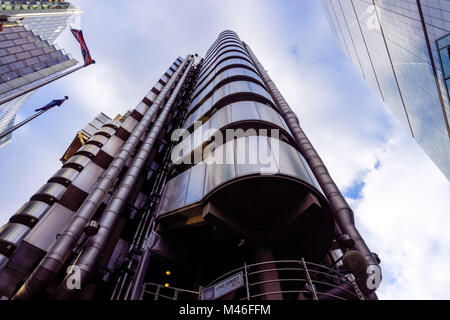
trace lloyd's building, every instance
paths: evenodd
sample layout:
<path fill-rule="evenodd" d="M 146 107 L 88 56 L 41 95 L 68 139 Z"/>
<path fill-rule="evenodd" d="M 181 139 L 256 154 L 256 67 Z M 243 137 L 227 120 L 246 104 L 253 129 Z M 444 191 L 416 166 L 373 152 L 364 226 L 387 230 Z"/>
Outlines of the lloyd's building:
<path fill-rule="evenodd" d="M 14 299 L 211 300 L 322 300 L 377 299 L 375 292 L 382 280 L 378 256 L 371 252 L 356 228 L 352 211 L 329 174 L 324 164 L 302 129 L 297 118 L 250 48 L 233 31 L 223 31 L 203 58 L 193 55 L 177 59 L 135 109 L 113 119 L 101 114 L 79 133 L 62 158 L 63 166 L 11 218 L 9 223 L 0 229 L 0 294 L 5 299 Z"/>

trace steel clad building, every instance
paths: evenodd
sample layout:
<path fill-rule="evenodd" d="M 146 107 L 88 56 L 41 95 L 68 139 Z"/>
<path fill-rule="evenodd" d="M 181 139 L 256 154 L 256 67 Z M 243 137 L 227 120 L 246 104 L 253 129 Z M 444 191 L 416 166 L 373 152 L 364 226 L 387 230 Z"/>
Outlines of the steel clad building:
<path fill-rule="evenodd" d="M 7 299 L 108 299 L 117 300 L 162 299 L 185 300 L 287 300 L 376 299 L 375 291 L 381 282 L 380 260 L 369 249 L 355 227 L 353 213 L 302 129 L 297 118 L 248 45 L 232 31 L 223 31 L 203 58 L 193 55 L 177 59 L 136 108 L 112 120 L 101 114 L 79 133 L 62 158 L 63 166 L 0 230 L 0 293 Z"/>

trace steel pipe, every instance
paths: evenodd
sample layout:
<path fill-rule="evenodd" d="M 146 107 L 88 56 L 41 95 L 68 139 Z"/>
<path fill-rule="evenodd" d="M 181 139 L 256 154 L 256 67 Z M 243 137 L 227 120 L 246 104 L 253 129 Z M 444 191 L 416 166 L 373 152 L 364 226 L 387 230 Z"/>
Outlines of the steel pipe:
<path fill-rule="evenodd" d="M 358 230 L 356 229 L 353 212 L 330 175 L 325 165 L 311 143 L 301 127 L 298 119 L 270 77 L 249 46 L 244 41 L 243 44 L 274 101 L 278 109 L 292 133 L 303 156 L 306 160 L 314 175 L 326 196 L 329 202 L 337 222 L 342 232 L 350 236 L 354 241 L 354 248 L 359 251 L 366 261 L 368 265 L 374 265 L 378 266 L 378 262 L 362 238 Z"/>
<path fill-rule="evenodd" d="M 107 170 L 103 173 L 101 178 L 78 211 L 71 219 L 68 223 L 64 231 L 60 233 L 60 237 L 53 243 L 48 252 L 34 271 L 16 294 L 14 299 L 19 300 L 26 300 L 31 299 L 37 295 L 52 281 L 63 266 L 69 256 L 72 249 L 82 234 L 85 227 L 92 218 L 98 208 L 103 201 L 119 175 L 134 152 L 139 142 L 147 131 L 148 127 L 163 104 L 172 87 L 186 65 L 187 61 L 184 61 L 177 71 L 171 78 L 150 108 L 149 108 L 140 122 L 118 152 L 115 158 Z"/>
<path fill-rule="evenodd" d="M 114 228 L 122 210 L 127 201 L 128 197 L 140 175 L 157 140 L 164 126 L 178 96 L 192 67 L 194 60 L 192 59 L 178 83 L 176 87 L 154 125 L 148 134 L 138 153 L 134 158 L 127 172 L 103 213 L 99 221 L 100 228 L 97 234 L 89 239 L 85 247 L 76 260 L 75 267 L 81 271 L 81 288 L 84 288 L 89 282 L 92 275 L 95 271 L 100 257 L 112 234 Z M 79 291 L 67 286 L 68 279 L 66 278 L 55 295 L 54 299 L 66 299 L 74 297 Z"/>
<path fill-rule="evenodd" d="M 151 252 L 148 243 L 154 228 L 154 222 L 155 216 L 150 216 L 150 213 L 148 213 L 143 224 L 142 230 L 136 234 L 133 243 L 137 243 L 138 247 L 145 253 L 141 254 L 134 278 L 130 280 L 126 291 L 124 297 L 125 300 L 139 300 L 140 298 L 151 256 Z M 167 180 L 167 175 L 161 175 L 155 185 L 158 191 L 158 200 L 161 197 Z M 195 75 L 191 79 L 190 98 L 187 105 L 193 102 L 191 97 L 194 86 L 197 81 L 200 68 L 204 61 L 202 60 L 196 67 Z M 186 120 L 187 108 L 185 109 L 181 117 L 180 125 Z M 173 149 L 173 145 L 168 151 L 165 158 L 169 158 Z M 118 300 L 120 296 L 120 291 L 116 298 Z M 165 169 L 167 173 L 168 167 Z M 149 223 L 146 222 L 150 219 Z M 127 274 L 123 277 L 126 278 Z"/>

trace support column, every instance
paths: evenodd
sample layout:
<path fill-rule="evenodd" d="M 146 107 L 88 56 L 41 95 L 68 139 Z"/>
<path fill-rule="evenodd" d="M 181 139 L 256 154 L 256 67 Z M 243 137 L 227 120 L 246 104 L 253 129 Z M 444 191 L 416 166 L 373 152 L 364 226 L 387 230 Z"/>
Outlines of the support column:
<path fill-rule="evenodd" d="M 260 294 L 274 292 L 281 292 L 281 286 L 279 280 L 278 273 L 275 269 L 277 268 L 275 262 L 256 266 L 257 271 L 261 273 L 257 274 L 258 282 L 264 282 L 259 285 Z M 261 263 L 271 261 L 275 261 L 275 257 L 271 248 L 263 246 L 256 249 L 256 262 Z M 262 300 L 283 300 L 283 295 L 280 293 L 273 293 L 261 297 Z M 270 271 L 261 272 L 264 270 L 272 270 Z"/>

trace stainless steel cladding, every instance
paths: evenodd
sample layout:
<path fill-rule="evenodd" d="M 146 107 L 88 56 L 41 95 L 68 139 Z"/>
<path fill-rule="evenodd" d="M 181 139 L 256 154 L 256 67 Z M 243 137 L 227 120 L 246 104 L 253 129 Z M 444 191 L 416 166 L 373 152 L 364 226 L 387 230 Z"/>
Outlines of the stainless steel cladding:
<path fill-rule="evenodd" d="M 79 171 L 82 171 L 91 161 L 91 159 L 83 155 L 76 155 L 72 157 L 64 164 L 64 167 L 68 167 L 73 168 Z"/>
<path fill-rule="evenodd" d="M 226 163 L 213 163 L 212 159 L 207 158 L 201 163 L 196 165 L 168 181 L 157 216 L 159 216 L 190 206 L 207 198 L 210 193 L 214 191 L 222 185 L 249 175 L 266 173 L 273 176 L 280 175 L 289 176 L 299 180 L 299 182 L 309 184 L 312 190 L 320 190 L 316 180 L 308 173 L 306 161 L 296 149 L 284 142 L 269 138 L 253 136 L 237 139 L 218 147 L 214 152 L 227 160 Z M 259 153 L 264 154 L 265 159 L 257 159 L 252 163 L 238 162 L 238 159 L 249 159 L 249 154 L 258 155 Z M 271 144 L 276 144 L 276 148 L 271 148 Z M 249 149 L 258 147 L 258 150 Z"/>
<path fill-rule="evenodd" d="M 67 189 L 68 188 L 58 183 L 47 183 L 47 184 L 41 187 L 35 194 L 31 199 L 32 200 L 42 201 L 48 203 L 48 204 L 52 204 L 61 199 Z"/>
<path fill-rule="evenodd" d="M 11 218 L 10 221 L 20 223 L 25 225 L 31 228 L 47 213 L 51 206 L 49 204 L 39 201 L 29 201 L 22 206 Z"/>
<path fill-rule="evenodd" d="M 76 155 L 85 155 L 90 158 L 92 159 L 93 158 L 100 152 L 100 147 L 90 144 L 84 144 L 76 153 Z"/>
<path fill-rule="evenodd" d="M 62 230 L 61 235 L 53 244 L 44 258 L 29 279 L 25 283 L 22 291 L 15 297 L 18 299 L 24 299 L 32 297 L 47 285 L 61 268 L 70 251 L 71 251 L 81 235 L 85 226 L 89 222 L 109 191 L 124 167 L 130 160 L 133 153 L 162 105 L 176 81 L 178 76 L 186 63 L 184 62 L 177 69 L 174 75 L 165 86 L 161 93 L 154 96 L 152 92 L 147 95 L 135 110 L 143 118 L 130 134 L 117 153 L 99 181 L 96 180 L 100 171 L 95 167 L 93 163 L 87 164 L 85 169 L 72 184 L 89 193 L 87 197 L 79 209 L 71 218 L 64 229 Z M 121 124 L 115 121 L 115 124 L 103 126 L 100 130 L 112 137 Z M 86 151 L 91 151 L 81 155 L 92 157 L 100 151 L 94 148 L 92 144 Z M 97 173 L 89 177 L 82 174 L 88 170 L 88 166 L 92 165 L 92 170 Z M 93 178 L 97 183 L 91 186 L 91 181 L 87 181 Z M 119 143 L 115 138 L 112 143 L 118 145 Z M 108 148 L 109 141 L 102 149 Z"/>
<path fill-rule="evenodd" d="M 121 182 L 119 186 L 99 220 L 100 228 L 97 234 L 89 239 L 85 248 L 77 259 L 76 264 L 83 272 L 82 285 L 86 284 L 94 271 L 103 250 L 111 236 L 115 224 L 133 186 L 136 182 L 158 137 L 166 122 L 168 116 L 175 104 L 176 99 L 185 83 L 187 76 L 191 70 L 193 64 L 193 60 L 186 60 L 177 72 L 178 73 L 184 72 L 159 116 L 154 125 L 144 140 L 143 144 L 136 155 L 130 167 Z M 55 297 L 65 299 L 75 294 L 64 281 Z M 174 81 L 177 77 L 178 76 L 174 76 Z"/>
<path fill-rule="evenodd" d="M 1 254 L 7 257 L 11 256 L 17 247 L 23 240 L 30 230 L 30 228 L 21 224 L 10 223 L 0 228 L 0 254 Z"/>
<path fill-rule="evenodd" d="M 79 171 L 76 170 L 71 168 L 63 168 L 58 171 L 55 174 L 48 182 L 53 182 L 61 184 L 66 187 L 68 187 L 75 179 L 79 174 Z"/>

